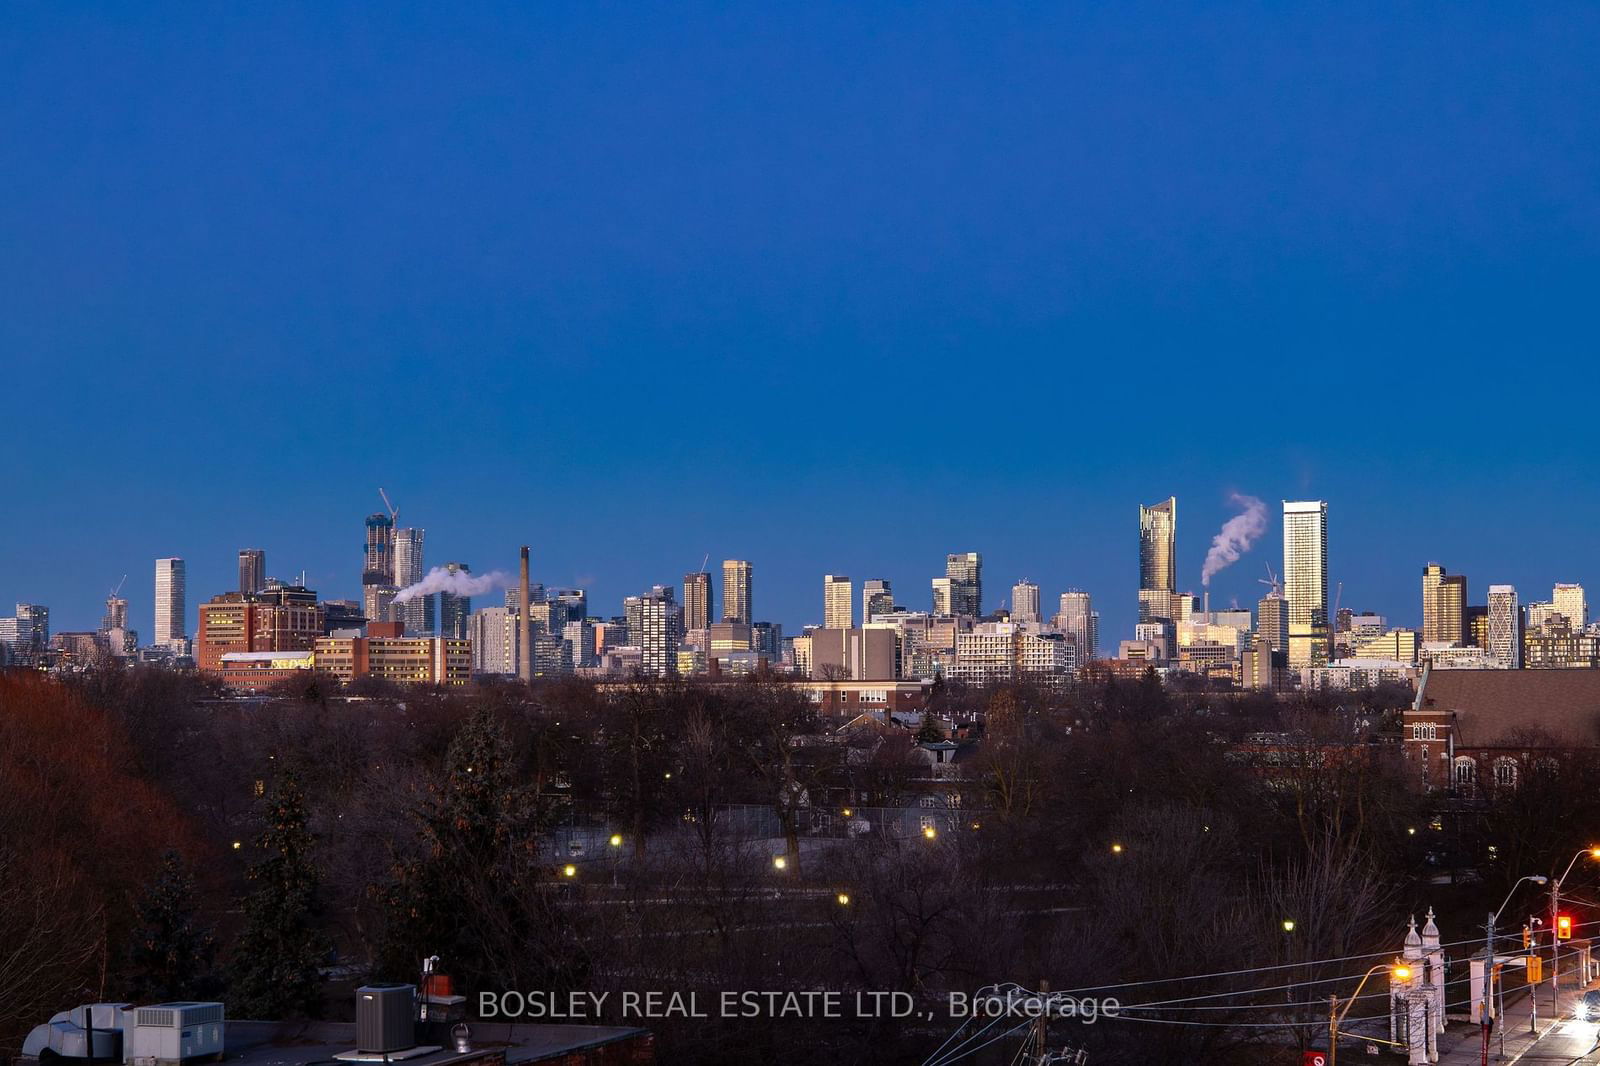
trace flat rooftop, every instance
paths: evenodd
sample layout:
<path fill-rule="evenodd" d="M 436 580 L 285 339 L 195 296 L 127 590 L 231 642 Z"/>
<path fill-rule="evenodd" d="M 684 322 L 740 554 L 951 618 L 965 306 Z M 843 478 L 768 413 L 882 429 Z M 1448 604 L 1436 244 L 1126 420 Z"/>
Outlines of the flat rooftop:
<path fill-rule="evenodd" d="M 450 1047 L 421 1056 L 392 1059 L 392 1066 L 451 1066 L 503 1054 L 507 1063 L 537 1063 L 618 1042 L 650 1040 L 649 1031 L 641 1028 L 555 1024 L 470 1022 L 472 1050 L 460 1053 Z M 355 1049 L 356 1028 L 354 1023 L 312 1021 L 304 1022 L 229 1021 L 225 1022 L 225 1062 L 246 1066 L 306 1066 L 332 1063 L 335 1056 Z"/>

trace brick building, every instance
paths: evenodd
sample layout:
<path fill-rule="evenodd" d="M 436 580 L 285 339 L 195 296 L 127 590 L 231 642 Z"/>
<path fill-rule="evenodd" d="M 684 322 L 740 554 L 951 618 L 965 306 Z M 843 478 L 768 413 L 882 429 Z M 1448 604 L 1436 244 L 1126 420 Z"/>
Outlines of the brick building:
<path fill-rule="evenodd" d="M 309 651 L 325 629 L 325 611 L 316 601 L 315 593 L 301 588 L 278 587 L 263 593 L 225 593 L 200 606 L 195 646 L 196 665 L 200 671 L 216 674 L 224 673 L 223 656 L 235 653 Z"/>
<path fill-rule="evenodd" d="M 1562 761 L 1574 752 L 1600 750 L 1600 669 L 1508 670 L 1427 670 L 1423 673 L 1413 705 L 1403 715 L 1403 742 L 1406 777 L 1412 788 L 1423 792 L 1452 791 L 1463 796 L 1500 788 L 1514 787 L 1531 766 L 1542 760 Z"/>

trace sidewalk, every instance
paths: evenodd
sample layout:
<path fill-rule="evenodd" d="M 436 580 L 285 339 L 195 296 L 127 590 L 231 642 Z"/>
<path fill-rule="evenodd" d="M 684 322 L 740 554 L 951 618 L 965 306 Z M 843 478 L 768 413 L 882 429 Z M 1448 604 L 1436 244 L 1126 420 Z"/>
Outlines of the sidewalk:
<path fill-rule="evenodd" d="M 1551 1019 L 1551 992 L 1547 983 L 1537 987 L 1537 1032 L 1532 1031 L 1531 1016 L 1536 996 L 1523 992 L 1507 996 L 1505 1010 L 1491 1036 L 1488 1062 L 1505 1066 L 1517 1063 L 1600 1061 L 1600 1056 L 1590 1059 L 1587 1054 L 1595 1045 L 1600 1028 L 1592 1023 L 1574 1021 L 1573 1010 L 1586 988 L 1567 987 L 1561 989 L 1562 1017 Z M 1482 1030 L 1468 1023 L 1454 1022 L 1438 1038 L 1440 1066 L 1471 1066 L 1482 1062 Z"/>

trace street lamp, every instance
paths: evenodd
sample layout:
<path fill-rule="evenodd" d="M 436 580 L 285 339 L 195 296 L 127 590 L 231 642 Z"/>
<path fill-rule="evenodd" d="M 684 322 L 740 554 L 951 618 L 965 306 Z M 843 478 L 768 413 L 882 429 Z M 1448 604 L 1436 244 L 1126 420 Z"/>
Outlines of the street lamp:
<path fill-rule="evenodd" d="M 621 849 L 623 842 L 623 835 L 613 833 L 609 839 L 609 844 L 612 850 L 613 866 L 613 888 L 618 887 L 619 883 L 618 873 Z"/>
<path fill-rule="evenodd" d="M 564 876 L 570 879 L 575 877 L 577 873 L 577 867 L 573 864 L 568 864 L 564 865 L 562 872 Z"/>
<path fill-rule="evenodd" d="M 932 825 L 926 825 L 922 831 L 922 835 L 928 840 L 934 840 L 937 835 L 937 829 Z"/>
<path fill-rule="evenodd" d="M 1293 919 L 1284 919 L 1281 924 L 1282 928 L 1285 933 L 1291 933 L 1294 931 L 1296 924 Z"/>
<path fill-rule="evenodd" d="M 782 855 L 778 855 L 773 858 L 773 864 L 774 868 L 780 871 L 785 870 L 787 866 L 787 862 L 786 857 Z"/>
<path fill-rule="evenodd" d="M 839 892 L 836 897 L 838 904 L 842 906 L 849 906 L 851 899 L 847 892 Z"/>
<path fill-rule="evenodd" d="M 1412 973 L 1410 967 L 1397 960 L 1393 963 L 1379 964 L 1371 967 L 1361 978 L 1352 996 L 1345 1000 L 1343 1008 L 1339 1009 L 1339 1001 L 1337 995 L 1330 995 L 1329 1014 L 1329 1030 L 1330 1036 L 1328 1062 L 1328 1066 L 1336 1066 L 1337 1044 L 1339 1027 L 1354 1002 L 1358 999 L 1365 984 L 1372 975 L 1381 971 L 1388 970 L 1393 979 L 1404 982 L 1410 980 Z"/>
<path fill-rule="evenodd" d="M 1113 843 L 1111 846 L 1111 850 L 1113 854 L 1120 854 L 1124 851 L 1122 843 Z"/>
<path fill-rule="evenodd" d="M 1550 927 L 1552 944 L 1551 977 L 1552 1001 L 1552 1018 L 1559 1019 L 1559 940 L 1557 933 L 1559 918 L 1559 902 L 1561 887 L 1578 860 L 1586 855 L 1595 859 L 1600 859 L 1600 846 L 1591 846 L 1574 854 L 1567 867 L 1560 877 L 1553 881 L 1551 891 Z"/>
<path fill-rule="evenodd" d="M 1496 924 L 1501 914 L 1523 881 L 1542 885 L 1550 880 L 1542 875 L 1526 875 L 1514 882 L 1505 900 L 1497 910 L 1489 915 L 1487 924 L 1482 987 L 1482 1001 L 1480 1007 L 1480 1021 L 1483 1038 L 1483 1054 L 1486 1062 L 1490 1041 L 1490 1013 L 1493 995 L 1492 990 L 1494 962 L 1494 941 Z"/>

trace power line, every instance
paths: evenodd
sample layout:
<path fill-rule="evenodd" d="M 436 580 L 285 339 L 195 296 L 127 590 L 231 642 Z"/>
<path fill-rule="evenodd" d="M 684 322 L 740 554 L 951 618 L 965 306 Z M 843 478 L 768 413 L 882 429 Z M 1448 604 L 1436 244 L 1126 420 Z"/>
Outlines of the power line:
<path fill-rule="evenodd" d="M 1123 1010 L 1147 1008 L 1184 1009 L 1170 1006 L 1198 1001 L 1284 990 L 1355 980 L 1360 979 L 1358 974 L 1346 974 L 1333 977 L 1294 982 L 1283 985 L 1184 997 L 1161 1001 L 1153 1001 L 1129 1004 L 1119 1004 L 1119 1011 Z"/>
<path fill-rule="evenodd" d="M 1231 971 L 1142 980 L 1075 988 L 1063 990 L 1063 994 L 1103 991 L 1149 985 L 1167 984 L 1188 981 L 1263 973 L 1278 970 L 1329 965 L 1342 962 L 1355 961 L 1396 955 L 1395 951 L 1390 950 L 1348 956 L 1337 958 L 1305 961 L 1254 967 Z M 1437 950 L 1482 943 L 1482 938 L 1471 938 L 1459 941 L 1441 944 Z"/>

